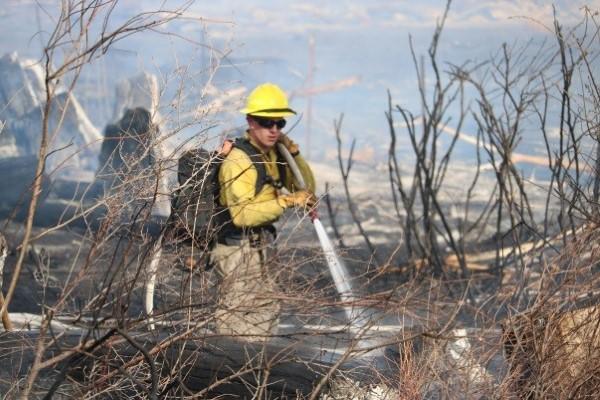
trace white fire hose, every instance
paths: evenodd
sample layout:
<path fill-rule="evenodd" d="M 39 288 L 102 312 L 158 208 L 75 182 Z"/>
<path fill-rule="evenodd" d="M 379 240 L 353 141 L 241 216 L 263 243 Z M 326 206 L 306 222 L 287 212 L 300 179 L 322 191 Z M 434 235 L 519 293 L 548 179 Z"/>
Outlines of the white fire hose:
<path fill-rule="evenodd" d="M 336 253 L 335 248 L 319 218 L 315 209 L 310 214 L 311 219 L 316 232 L 336 288 L 343 302 L 352 303 L 355 299 L 352 290 L 351 282 L 349 280 L 350 276 L 343 262 Z M 278 149 L 280 153 L 286 160 L 297 182 L 300 189 L 305 190 L 307 187 L 302 175 L 293 157 L 285 146 L 281 143 L 277 143 Z M 355 320 L 355 309 L 350 305 L 343 307 L 347 317 L 350 321 Z"/>

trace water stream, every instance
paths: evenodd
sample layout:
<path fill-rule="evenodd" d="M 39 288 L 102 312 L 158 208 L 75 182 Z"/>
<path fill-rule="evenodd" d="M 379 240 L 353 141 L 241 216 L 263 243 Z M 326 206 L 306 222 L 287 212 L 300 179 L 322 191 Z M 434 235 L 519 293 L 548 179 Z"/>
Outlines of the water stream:
<path fill-rule="evenodd" d="M 323 225 L 319 219 L 315 218 L 313 221 L 314 226 L 322 248 L 336 288 L 343 302 L 351 305 L 344 306 L 344 310 L 349 321 L 354 321 L 357 313 L 356 307 L 351 304 L 357 299 L 353 294 L 352 285 L 350 281 L 350 276 L 346 267 L 341 259 L 337 255 L 330 239 Z"/>
<path fill-rule="evenodd" d="M 342 302 L 346 304 L 343 308 L 349 323 L 349 328 L 351 332 L 357 340 L 356 349 L 365 349 L 376 347 L 379 341 L 375 338 L 365 336 L 369 336 L 368 330 L 371 320 L 371 312 L 367 309 L 357 306 L 358 297 L 355 296 L 352 286 L 351 277 L 342 259 L 339 258 L 331 241 L 324 227 L 318 218 L 314 218 L 313 223 L 322 248 L 333 280 Z M 382 349 L 374 349 L 361 357 L 376 357 L 380 355 Z"/>

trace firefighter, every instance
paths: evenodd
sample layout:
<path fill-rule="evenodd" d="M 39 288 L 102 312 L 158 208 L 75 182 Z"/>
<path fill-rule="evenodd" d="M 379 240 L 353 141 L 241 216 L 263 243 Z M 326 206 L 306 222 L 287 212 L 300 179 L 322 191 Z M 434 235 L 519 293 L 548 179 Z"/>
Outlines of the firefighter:
<path fill-rule="evenodd" d="M 282 132 L 286 124 L 286 118 L 297 113 L 289 107 L 287 96 L 277 85 L 266 83 L 255 88 L 248 96 L 246 106 L 241 112 L 246 115 L 247 129 L 244 138 L 237 141 L 220 166 L 218 179 L 220 187 L 220 205 L 227 209 L 229 220 L 219 231 L 217 242 L 211 252 L 211 257 L 221 281 L 216 322 L 217 333 L 228 335 L 235 335 L 246 340 L 261 340 L 276 332 L 280 305 L 273 295 L 278 291 L 273 271 L 269 269 L 267 249 L 274 239 L 275 231 L 273 225 L 282 215 L 286 209 L 296 207 L 307 210 L 315 206 L 315 181 L 311 169 L 300 153 L 298 145 Z M 307 186 L 307 190 L 295 190 L 298 186 L 289 167 L 285 163 L 277 150 L 277 142 L 282 143 L 294 157 Z"/>

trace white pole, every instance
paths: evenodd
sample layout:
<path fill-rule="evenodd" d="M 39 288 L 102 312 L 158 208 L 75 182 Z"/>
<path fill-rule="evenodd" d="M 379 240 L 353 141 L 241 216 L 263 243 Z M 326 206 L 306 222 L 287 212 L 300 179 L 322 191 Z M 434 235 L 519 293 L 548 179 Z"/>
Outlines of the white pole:
<path fill-rule="evenodd" d="M 145 310 L 148 317 L 149 326 L 150 330 L 154 330 L 155 328 L 153 313 L 154 297 L 156 278 L 158 267 L 162 253 L 162 247 L 163 235 L 162 231 L 153 246 L 152 252 L 152 256 L 147 273 L 148 277 L 145 288 Z"/>

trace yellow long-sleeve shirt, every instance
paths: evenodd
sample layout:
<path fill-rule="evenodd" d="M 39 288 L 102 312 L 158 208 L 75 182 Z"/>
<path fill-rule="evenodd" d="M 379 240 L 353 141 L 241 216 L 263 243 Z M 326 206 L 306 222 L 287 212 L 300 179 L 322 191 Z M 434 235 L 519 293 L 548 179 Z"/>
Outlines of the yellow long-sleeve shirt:
<path fill-rule="evenodd" d="M 258 173 L 250 158 L 244 151 L 234 147 L 223 162 L 219 170 L 220 196 L 220 204 L 228 208 L 234 225 L 238 227 L 255 227 L 275 222 L 283 213 L 286 204 L 279 198 L 278 190 L 271 184 L 265 184 L 260 191 L 256 193 L 256 181 L 258 177 Z M 265 165 L 267 174 L 275 180 L 279 180 L 279 170 L 277 164 L 277 154 L 273 148 L 266 153 L 261 151 L 261 157 Z M 314 192 L 315 188 L 315 180 L 311 169 L 301 155 L 296 155 L 295 160 L 307 186 L 307 190 Z M 299 186 L 290 169 L 286 165 L 286 187 L 291 193 Z M 259 148 L 250 140 L 254 147 Z"/>

